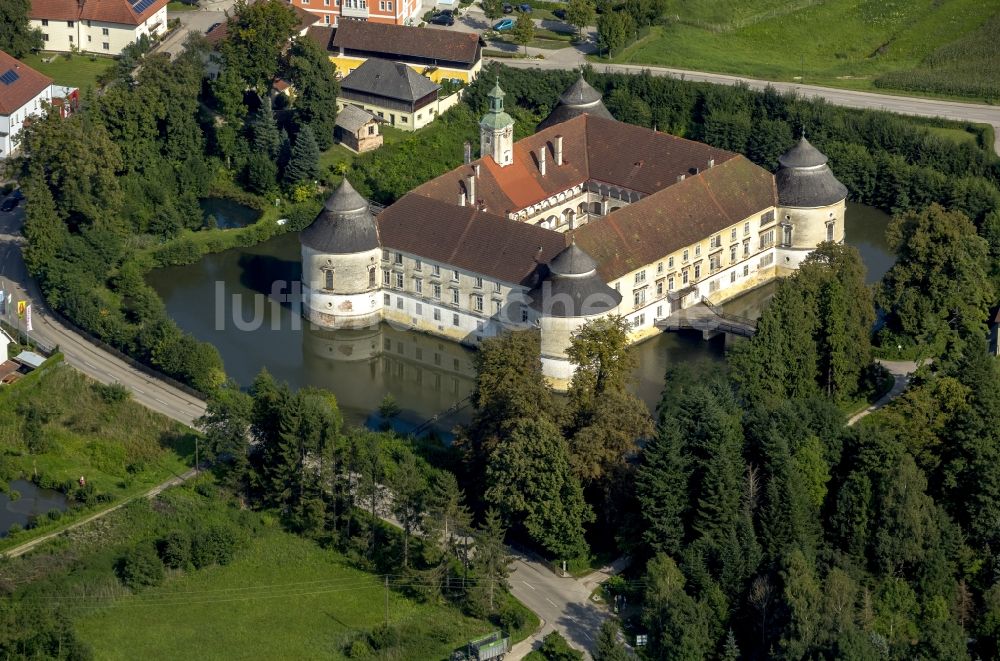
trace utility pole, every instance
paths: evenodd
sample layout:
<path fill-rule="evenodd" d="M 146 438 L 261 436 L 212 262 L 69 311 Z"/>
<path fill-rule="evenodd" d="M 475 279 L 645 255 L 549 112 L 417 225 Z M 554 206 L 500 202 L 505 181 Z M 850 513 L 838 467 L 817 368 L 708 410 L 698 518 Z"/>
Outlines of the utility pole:
<path fill-rule="evenodd" d="M 389 578 L 386 574 L 384 579 L 385 583 L 385 622 L 386 630 L 388 630 L 389 622 L 389 594 L 388 590 Z"/>

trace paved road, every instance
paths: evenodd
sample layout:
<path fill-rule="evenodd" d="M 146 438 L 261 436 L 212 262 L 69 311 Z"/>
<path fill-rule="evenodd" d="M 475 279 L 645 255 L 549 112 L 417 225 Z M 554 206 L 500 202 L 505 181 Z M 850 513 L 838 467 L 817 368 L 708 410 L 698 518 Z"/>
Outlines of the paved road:
<path fill-rule="evenodd" d="M 853 425 L 868 415 L 884 406 L 904 392 L 908 386 L 912 375 L 921 364 L 911 361 L 899 361 L 879 360 L 878 362 L 892 374 L 894 381 L 892 388 L 888 392 L 867 408 L 851 417 L 847 424 Z"/>
<path fill-rule="evenodd" d="M 14 291 L 14 300 L 28 300 L 32 305 L 34 331 L 30 335 L 46 347 L 58 346 L 64 354 L 67 363 L 87 375 L 103 383 L 121 383 L 131 390 L 136 401 L 173 419 L 188 425 L 205 412 L 204 402 L 146 374 L 113 355 L 88 342 L 53 318 L 48 312 L 37 285 L 28 275 L 21 254 L 23 239 L 19 234 L 24 212 L 23 203 L 15 211 L 8 213 L 0 212 L 0 279 L 6 292 Z"/>

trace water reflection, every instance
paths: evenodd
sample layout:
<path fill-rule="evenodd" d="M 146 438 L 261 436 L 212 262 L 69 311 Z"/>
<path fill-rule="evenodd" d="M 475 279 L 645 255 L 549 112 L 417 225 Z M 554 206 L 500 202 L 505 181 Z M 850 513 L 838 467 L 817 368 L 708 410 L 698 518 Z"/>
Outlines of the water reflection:
<path fill-rule="evenodd" d="M 33 483 L 25 480 L 18 479 L 10 482 L 10 488 L 20 496 L 13 501 L 7 493 L 0 493 L 0 536 L 5 536 L 10 527 L 16 524 L 23 527 L 27 525 L 32 518 L 45 514 L 52 510 L 65 511 L 68 506 L 66 497 L 62 493 L 49 489 L 41 489 Z"/>
<path fill-rule="evenodd" d="M 392 394 L 402 411 L 402 420 L 417 424 L 467 398 L 474 386 L 473 352 L 455 343 L 382 324 L 373 329 L 334 331 L 313 329 L 289 306 L 276 301 L 264 302 L 258 294 L 273 295 L 273 282 L 288 283 L 300 280 L 299 246 L 297 234 L 286 234 L 256 246 L 209 255 L 193 265 L 157 269 L 147 277 L 180 327 L 219 348 L 228 374 L 245 387 L 263 367 L 293 387 L 316 386 L 334 392 L 349 423 L 366 423 L 386 393 Z M 653 408 L 658 401 L 668 365 L 704 359 L 721 367 L 725 349 L 723 337 L 706 343 L 699 335 L 662 334 L 636 347 L 638 363 L 633 390 Z M 847 213 L 847 241 L 858 247 L 869 270 L 868 282 L 876 281 L 892 263 L 883 234 L 889 217 L 876 210 L 852 204 Z M 752 291 L 722 306 L 729 313 L 758 318 L 774 293 L 773 284 Z M 468 407 L 441 421 L 438 429 L 446 430 L 469 417 Z M 260 323 L 247 331 L 246 322 L 256 316 Z M 225 307 L 215 305 L 220 292 L 224 293 Z"/>
<path fill-rule="evenodd" d="M 246 226 L 254 222 L 260 217 L 260 213 L 256 210 L 229 199 L 223 198 L 204 198 L 199 201 L 199 205 L 202 211 L 203 220 L 207 222 L 210 216 L 214 217 L 218 228 L 227 229 Z"/>

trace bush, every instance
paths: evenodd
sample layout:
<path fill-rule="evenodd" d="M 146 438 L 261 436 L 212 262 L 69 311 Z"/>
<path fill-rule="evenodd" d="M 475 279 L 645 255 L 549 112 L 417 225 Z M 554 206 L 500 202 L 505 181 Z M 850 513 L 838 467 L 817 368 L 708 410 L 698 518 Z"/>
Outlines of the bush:
<path fill-rule="evenodd" d="M 524 610 L 510 602 L 506 602 L 501 607 L 499 615 L 499 621 L 501 628 L 508 632 L 519 631 L 527 622 L 527 615 Z"/>
<path fill-rule="evenodd" d="M 557 632 L 553 631 L 544 637 L 542 645 L 538 650 L 541 655 L 549 661 L 574 661 L 583 659 L 583 654 L 580 652 L 571 648 L 565 639 Z"/>
<path fill-rule="evenodd" d="M 191 552 L 191 561 L 197 569 L 215 564 L 226 565 L 232 560 L 240 539 L 238 531 L 231 525 L 215 524 L 197 532 L 192 541 Z"/>
<path fill-rule="evenodd" d="M 128 400 L 131 396 L 131 391 L 125 386 L 120 383 L 116 382 L 107 385 L 98 383 L 95 383 L 93 387 L 98 396 L 106 403 L 113 404 Z"/>
<path fill-rule="evenodd" d="M 369 633 L 368 637 L 371 647 L 377 651 L 384 650 L 396 646 L 400 643 L 400 636 L 398 630 L 392 626 L 380 625 Z"/>
<path fill-rule="evenodd" d="M 160 585 L 164 578 L 164 566 L 152 545 L 147 543 L 140 543 L 128 551 L 119 561 L 116 570 L 119 578 L 124 585 L 134 590 L 138 590 L 144 587 Z"/>
<path fill-rule="evenodd" d="M 157 542 L 157 549 L 164 566 L 175 569 L 184 569 L 191 563 L 192 551 L 192 541 L 189 533 L 184 530 L 172 530 Z"/>

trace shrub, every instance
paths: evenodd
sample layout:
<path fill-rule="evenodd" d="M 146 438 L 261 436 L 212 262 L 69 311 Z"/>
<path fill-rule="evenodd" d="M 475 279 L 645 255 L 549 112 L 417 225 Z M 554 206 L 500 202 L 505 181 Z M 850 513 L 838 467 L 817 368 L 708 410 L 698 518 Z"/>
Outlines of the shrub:
<path fill-rule="evenodd" d="M 369 633 L 368 638 L 371 646 L 375 651 L 384 650 L 396 646 L 400 643 L 400 636 L 398 630 L 392 626 L 380 625 Z"/>
<path fill-rule="evenodd" d="M 131 391 L 125 386 L 120 383 L 116 382 L 107 385 L 98 383 L 93 384 L 94 390 L 105 403 L 114 404 L 128 400 L 131 396 Z"/>
<path fill-rule="evenodd" d="M 226 565 L 232 560 L 240 539 L 238 531 L 230 525 L 214 524 L 197 532 L 192 540 L 191 553 L 191 560 L 195 567 L 200 568 L 214 564 Z"/>
<path fill-rule="evenodd" d="M 184 569 L 191 563 L 192 549 L 192 542 L 189 532 L 182 530 L 172 530 L 158 541 L 157 548 L 160 558 L 165 566 L 176 569 Z"/>
<path fill-rule="evenodd" d="M 129 550 L 119 561 L 116 570 L 119 578 L 124 585 L 134 590 L 138 590 L 144 587 L 160 585 L 164 578 L 164 566 L 152 545 L 148 543 L 140 543 Z"/>
<path fill-rule="evenodd" d="M 583 658 L 583 654 L 580 652 L 571 648 L 565 639 L 557 632 L 554 631 L 545 636 L 539 651 L 542 656 L 549 661 L 575 661 Z"/>
<path fill-rule="evenodd" d="M 506 602 L 501 607 L 499 617 L 500 626 L 507 632 L 519 631 L 527 622 L 527 616 L 524 610 L 510 602 Z"/>

